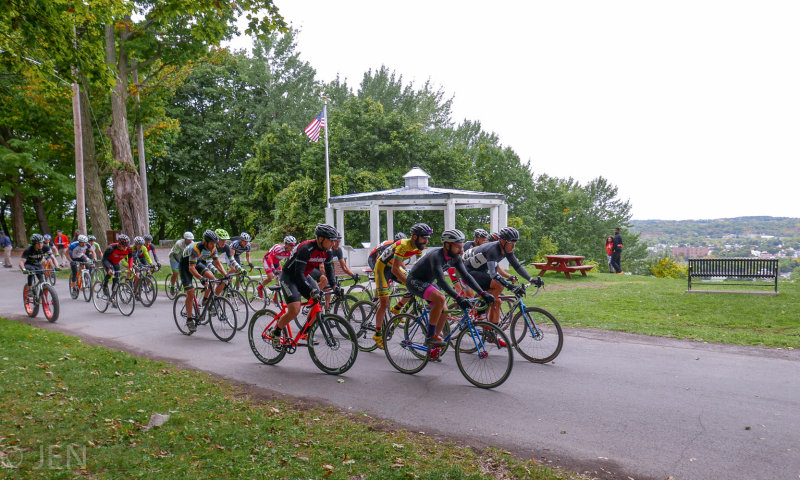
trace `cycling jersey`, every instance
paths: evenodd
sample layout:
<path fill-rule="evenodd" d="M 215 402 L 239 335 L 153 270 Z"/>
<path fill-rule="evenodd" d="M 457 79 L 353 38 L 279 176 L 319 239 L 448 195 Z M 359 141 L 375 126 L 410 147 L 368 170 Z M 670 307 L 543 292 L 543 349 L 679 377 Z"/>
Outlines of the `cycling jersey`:
<path fill-rule="evenodd" d="M 218 254 L 225 254 L 225 258 L 227 258 L 227 263 L 232 265 L 238 269 L 241 269 L 241 265 L 240 265 L 238 260 L 234 254 L 230 243 L 226 241 L 226 244 L 222 247 L 218 247 Z"/>
<path fill-rule="evenodd" d="M 89 247 L 87 252 L 90 258 L 94 258 L 92 259 L 98 260 L 102 257 L 102 253 L 101 253 L 99 244 L 89 242 Z"/>
<path fill-rule="evenodd" d="M 431 284 L 435 281 L 447 294 L 455 298 L 459 295 L 446 280 L 444 274 L 444 270 L 450 266 L 455 268 L 461 279 L 471 288 L 477 292 L 482 292 L 483 290 L 468 272 L 466 267 L 460 256 L 449 257 L 441 246 L 430 249 L 411 269 L 408 274 L 408 281 L 406 286 L 409 287 L 412 283 L 416 285 Z M 409 288 L 414 294 L 420 296 L 419 289 Z"/>
<path fill-rule="evenodd" d="M 340 261 L 344 260 L 343 250 L 340 246 L 339 248 L 330 250 L 331 254 L 331 260 L 334 261 Z"/>
<path fill-rule="evenodd" d="M 251 243 L 249 242 L 244 246 L 241 244 L 242 240 L 235 240 L 229 245 L 234 254 L 237 257 L 243 253 L 251 251 Z"/>
<path fill-rule="evenodd" d="M 197 264 L 200 260 L 204 262 L 209 259 L 213 261 L 218 260 L 216 245 L 213 246 L 211 250 L 205 249 L 205 242 L 193 242 L 183 250 L 183 257 L 188 259 L 189 264 Z"/>
<path fill-rule="evenodd" d="M 281 261 L 288 259 L 292 256 L 292 252 L 286 248 L 284 244 L 276 244 L 264 255 L 263 260 L 265 269 L 272 270 L 280 270 L 280 265 Z"/>
<path fill-rule="evenodd" d="M 130 264 L 135 263 L 141 265 L 148 265 L 153 264 L 148 251 L 146 248 L 140 248 L 138 249 L 132 249 L 130 256 L 131 260 Z"/>
<path fill-rule="evenodd" d="M 463 244 L 463 252 L 465 252 L 474 247 L 475 245 L 475 241 L 468 241 Z"/>
<path fill-rule="evenodd" d="M 379 256 L 376 265 L 382 262 L 384 264 L 389 265 L 392 259 L 399 259 L 402 261 L 409 259 L 415 255 L 418 257 L 422 254 L 422 250 L 417 248 L 414 244 L 412 239 L 399 239 L 390 246 L 383 250 Z"/>
<path fill-rule="evenodd" d="M 186 248 L 188 246 L 193 242 L 182 238 L 175 242 L 170 252 L 170 256 L 173 256 L 177 258 L 181 258 L 183 256 L 183 252 Z"/>
<path fill-rule="evenodd" d="M 296 283 L 304 283 L 307 276 L 317 267 L 322 271 L 321 265 L 324 265 L 326 276 L 330 279 L 335 279 L 334 272 L 330 250 L 324 250 L 318 246 L 317 240 L 313 239 L 302 242 L 298 245 L 294 252 L 285 265 L 282 278 L 284 277 Z"/>
<path fill-rule="evenodd" d="M 156 253 L 155 249 L 152 243 L 148 244 L 145 245 L 145 246 L 150 258 L 152 259 L 151 263 L 159 263 Z"/>
<path fill-rule="evenodd" d="M 394 243 L 394 240 L 387 240 L 375 248 L 371 251 L 368 257 L 368 264 L 371 269 L 374 270 L 376 264 L 377 258 L 386 248 Z"/>
<path fill-rule="evenodd" d="M 84 258 L 88 260 L 87 255 L 89 255 L 90 247 L 87 242 L 83 247 L 77 241 L 70 244 L 68 248 L 68 257 L 72 260 L 76 260 Z"/>
<path fill-rule="evenodd" d="M 104 252 L 102 258 L 105 265 L 106 261 L 112 265 L 119 265 L 122 259 L 128 257 L 128 267 L 132 267 L 132 258 L 129 256 L 132 251 L 130 247 L 121 247 L 116 242 L 108 246 Z"/>
<path fill-rule="evenodd" d="M 522 266 L 512 252 L 507 254 L 502 251 L 498 241 L 492 242 L 487 242 L 464 253 L 463 259 L 469 271 L 480 271 L 489 275 L 489 277 L 506 287 L 510 287 L 511 284 L 501 277 L 497 271 L 497 264 L 504 258 L 508 260 L 510 265 L 524 278 L 528 281 L 533 281 L 528 273 Z"/>
<path fill-rule="evenodd" d="M 43 258 L 51 254 L 51 250 L 49 246 L 43 244 L 42 249 L 40 250 L 36 250 L 34 245 L 30 245 L 24 250 L 22 254 L 22 258 L 25 259 L 25 264 L 28 264 L 37 266 L 41 266 L 41 262 Z"/>

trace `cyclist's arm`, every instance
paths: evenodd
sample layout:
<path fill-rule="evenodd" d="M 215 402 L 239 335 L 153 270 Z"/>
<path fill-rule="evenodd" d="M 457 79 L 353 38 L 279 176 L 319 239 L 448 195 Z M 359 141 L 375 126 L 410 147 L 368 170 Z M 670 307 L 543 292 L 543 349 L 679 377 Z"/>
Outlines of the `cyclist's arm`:
<path fill-rule="evenodd" d="M 354 275 L 352 271 L 349 267 L 344 259 L 341 259 L 339 262 L 341 267 L 343 271 L 350 275 L 351 277 Z"/>
<path fill-rule="evenodd" d="M 329 256 L 328 258 L 324 263 L 325 273 L 328 279 L 328 284 L 330 287 L 334 287 L 338 286 L 338 282 L 336 278 L 332 260 Z"/>
<path fill-rule="evenodd" d="M 396 277 L 401 284 L 405 285 L 407 280 L 407 272 L 404 266 L 403 260 L 398 257 L 393 257 L 392 261 L 392 265 L 391 272 Z"/>
<path fill-rule="evenodd" d="M 519 275 L 523 277 L 526 281 L 531 282 L 532 278 L 522 265 L 520 263 L 513 253 L 506 254 L 506 259 L 508 259 L 509 263 L 515 270 Z"/>
<path fill-rule="evenodd" d="M 453 298 L 457 298 L 459 295 L 452 286 L 450 282 L 448 282 L 444 274 L 443 265 L 437 258 L 433 270 L 435 277 L 436 282 L 447 294 Z"/>
<path fill-rule="evenodd" d="M 159 263 L 155 249 L 151 243 L 148 247 L 148 250 L 150 254 L 152 260 L 151 263 Z"/>
<path fill-rule="evenodd" d="M 222 265 L 218 257 L 216 255 L 212 257 L 213 263 L 213 264 L 219 271 L 222 275 L 227 275 L 227 273 L 225 269 Z"/>
<path fill-rule="evenodd" d="M 469 286 L 473 291 L 478 292 L 482 292 L 483 290 L 474 278 L 469 273 L 463 261 L 459 256 L 454 266 L 459 275 L 462 282 Z"/>
<path fill-rule="evenodd" d="M 154 264 L 154 263 L 149 253 L 147 248 L 144 248 L 143 251 L 143 256 L 146 263 L 146 265 L 150 265 Z"/>

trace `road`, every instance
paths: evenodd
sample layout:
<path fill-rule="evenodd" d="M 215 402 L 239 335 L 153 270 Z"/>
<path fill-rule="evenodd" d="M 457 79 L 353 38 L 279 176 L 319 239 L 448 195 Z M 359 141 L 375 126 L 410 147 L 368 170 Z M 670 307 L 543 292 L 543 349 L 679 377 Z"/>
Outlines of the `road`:
<path fill-rule="evenodd" d="M 566 329 L 564 349 L 554 363 L 536 366 L 517 356 L 510 379 L 496 390 L 473 388 L 460 374 L 451 355 L 410 377 L 394 370 L 380 351 L 359 354 L 355 366 L 342 377 L 325 376 L 311 362 L 304 348 L 275 366 L 261 365 L 251 353 L 244 331 L 227 344 L 217 341 L 207 326 L 189 338 L 178 333 L 172 318 L 172 303 L 162 293 L 149 310 L 138 305 L 132 317 L 123 317 L 117 312 L 99 314 L 90 303 L 69 299 L 66 281 L 60 278 L 56 288 L 61 300 L 61 313 L 57 324 L 48 324 L 41 315 L 29 322 L 38 327 L 54 329 L 139 355 L 168 360 L 188 368 L 206 371 L 256 389 L 335 406 L 346 412 L 362 412 L 426 434 L 436 434 L 472 445 L 493 445 L 520 455 L 608 479 L 800 479 L 800 351 L 736 347 L 588 330 Z M 0 316 L 23 320 L 21 294 L 24 277 L 15 269 L 0 269 Z"/>

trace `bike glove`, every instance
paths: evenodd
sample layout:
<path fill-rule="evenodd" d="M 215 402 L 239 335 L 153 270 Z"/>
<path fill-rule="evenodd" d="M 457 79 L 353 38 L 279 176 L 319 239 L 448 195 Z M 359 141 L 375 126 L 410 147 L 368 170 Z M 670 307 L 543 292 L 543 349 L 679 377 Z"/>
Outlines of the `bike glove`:
<path fill-rule="evenodd" d="M 459 295 L 460 296 L 456 297 L 456 301 L 460 309 L 468 310 L 472 307 L 470 300 L 466 297 Z"/>
<path fill-rule="evenodd" d="M 535 277 L 532 281 L 531 283 L 537 287 L 540 288 L 544 286 L 544 282 L 542 278 L 540 277 Z"/>
<path fill-rule="evenodd" d="M 488 291 L 484 291 L 480 293 L 480 297 L 489 305 L 490 305 L 495 302 L 495 297 L 490 293 Z"/>

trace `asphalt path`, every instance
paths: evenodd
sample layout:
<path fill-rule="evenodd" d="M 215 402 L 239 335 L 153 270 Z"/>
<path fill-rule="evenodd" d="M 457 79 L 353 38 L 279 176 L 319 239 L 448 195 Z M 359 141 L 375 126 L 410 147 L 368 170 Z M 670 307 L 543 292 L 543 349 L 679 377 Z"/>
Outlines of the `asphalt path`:
<path fill-rule="evenodd" d="M 206 325 L 190 338 L 180 334 L 173 323 L 171 302 L 161 293 L 151 309 L 138 304 L 132 317 L 124 317 L 114 310 L 99 314 L 90 303 L 69 299 L 66 281 L 60 278 L 56 286 L 62 307 L 58 323 L 50 324 L 41 316 L 28 320 L 23 316 L 22 291 L 24 276 L 16 269 L 0 269 L 0 315 L 61 331 L 142 356 L 168 360 L 188 368 L 206 371 L 257 390 L 331 405 L 350 413 L 360 412 L 395 423 L 412 431 L 438 435 L 472 445 L 492 445 L 546 464 L 554 464 L 602 478 L 641 479 L 800 479 L 800 351 L 725 346 L 591 330 L 565 329 L 565 346 L 555 362 L 545 365 L 530 364 L 517 354 L 509 381 L 492 391 L 475 388 L 462 377 L 451 354 L 412 377 L 395 371 L 381 351 L 359 354 L 354 367 L 341 377 L 324 375 L 313 364 L 304 348 L 274 367 L 258 363 L 249 348 L 245 329 L 226 344 L 217 340 Z"/>

